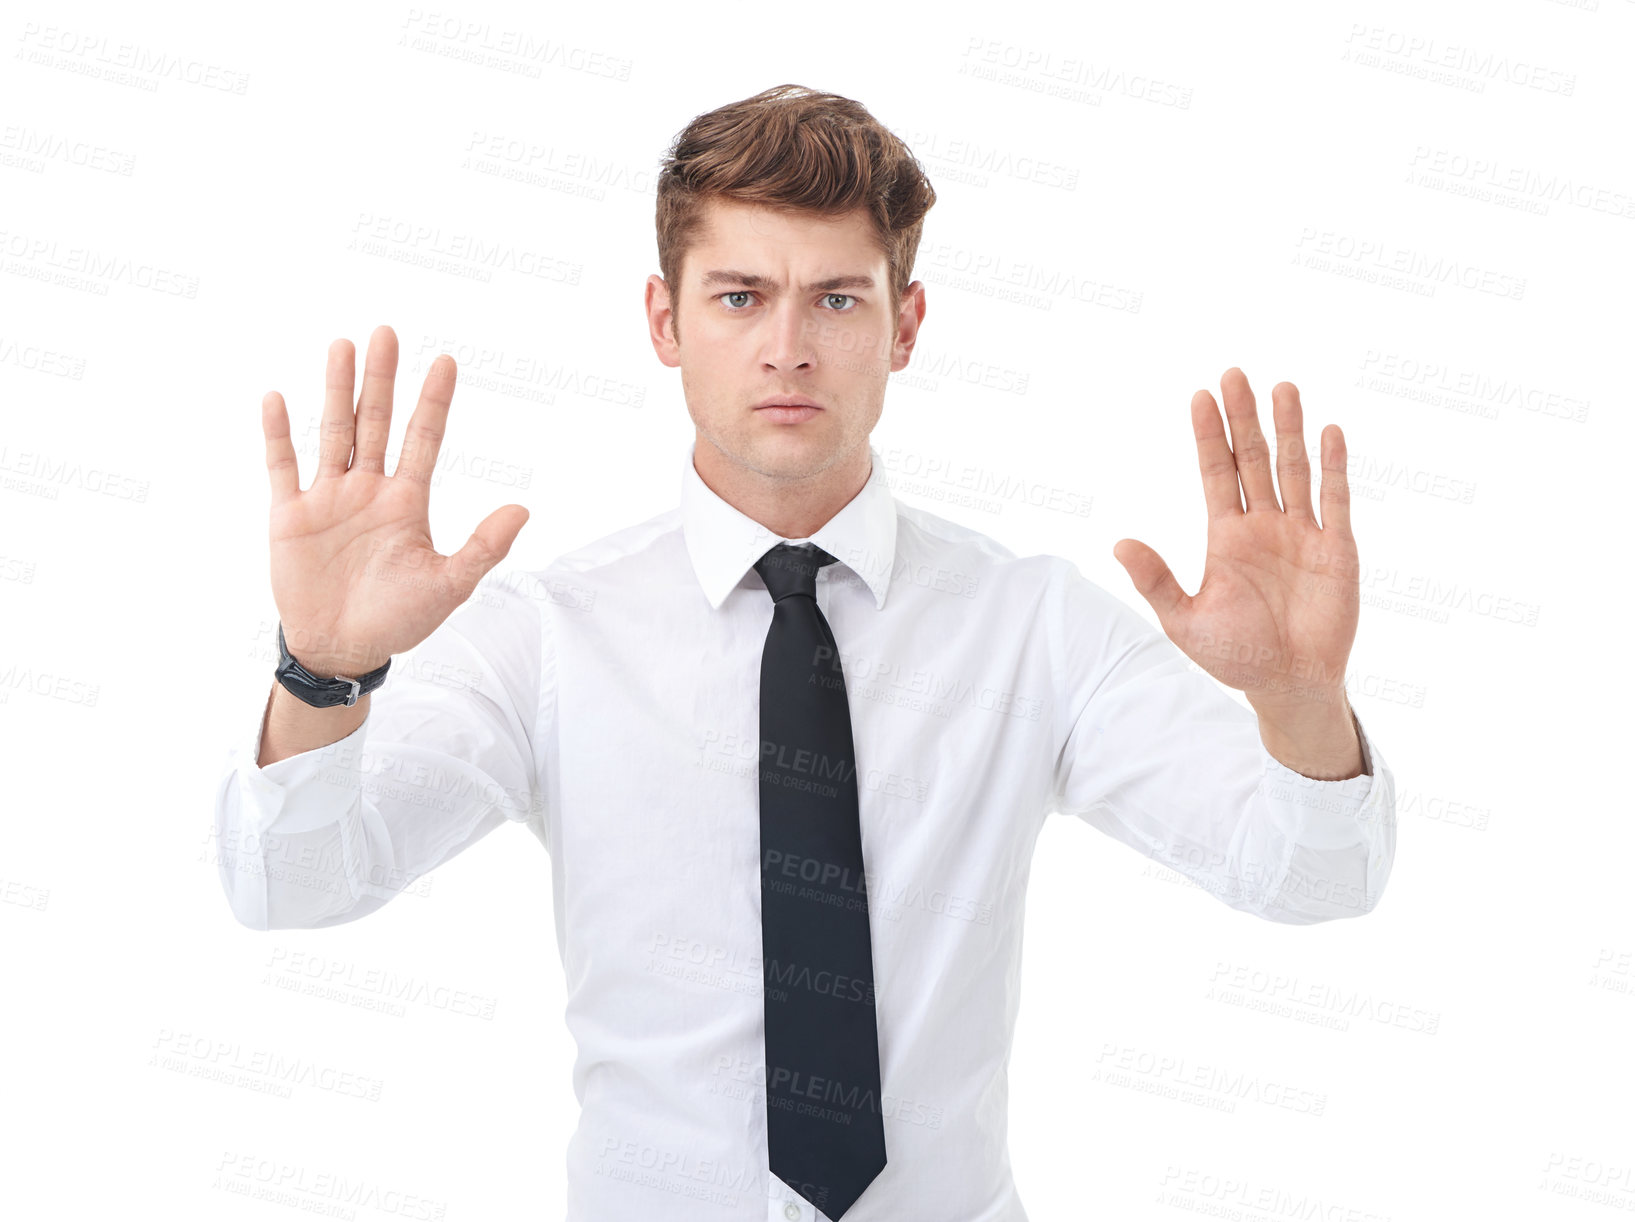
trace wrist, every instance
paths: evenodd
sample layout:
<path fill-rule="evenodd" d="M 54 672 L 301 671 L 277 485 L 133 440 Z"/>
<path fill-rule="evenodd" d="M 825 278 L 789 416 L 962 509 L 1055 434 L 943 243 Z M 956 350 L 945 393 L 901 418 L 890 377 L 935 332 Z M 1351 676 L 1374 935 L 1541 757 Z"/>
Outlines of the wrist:
<path fill-rule="evenodd" d="M 1325 780 L 1342 780 L 1364 774 L 1364 761 L 1358 727 L 1344 691 L 1340 689 L 1325 698 L 1312 700 L 1301 705 L 1274 708 L 1255 706 L 1262 744 L 1271 756 L 1293 771 L 1312 779 Z"/>
<path fill-rule="evenodd" d="M 348 648 L 346 643 L 327 634 L 298 630 L 290 634 L 280 621 L 279 628 L 282 652 L 310 673 L 325 680 L 337 677 L 358 679 L 371 672 L 388 660 L 389 656 L 356 647 Z"/>
<path fill-rule="evenodd" d="M 280 660 L 274 672 L 278 683 L 304 702 L 315 707 L 351 706 L 384 683 L 391 663 L 390 658 L 378 666 L 355 674 L 349 673 L 345 663 L 326 669 L 316 669 L 301 660 L 290 651 L 280 622 L 278 633 Z"/>

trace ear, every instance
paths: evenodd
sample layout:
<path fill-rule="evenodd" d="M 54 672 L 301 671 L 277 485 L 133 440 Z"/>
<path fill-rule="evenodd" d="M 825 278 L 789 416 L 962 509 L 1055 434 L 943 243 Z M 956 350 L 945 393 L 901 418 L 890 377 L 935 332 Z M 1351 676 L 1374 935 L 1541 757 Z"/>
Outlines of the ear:
<path fill-rule="evenodd" d="M 906 288 L 899 305 L 891 356 L 891 372 L 897 372 L 907 367 L 926 309 L 925 295 L 923 282 L 916 280 Z"/>
<path fill-rule="evenodd" d="M 679 344 L 675 335 L 673 310 L 668 287 L 660 275 L 655 274 L 648 277 L 645 289 L 645 307 L 650 338 L 660 362 L 669 367 L 680 367 Z"/>

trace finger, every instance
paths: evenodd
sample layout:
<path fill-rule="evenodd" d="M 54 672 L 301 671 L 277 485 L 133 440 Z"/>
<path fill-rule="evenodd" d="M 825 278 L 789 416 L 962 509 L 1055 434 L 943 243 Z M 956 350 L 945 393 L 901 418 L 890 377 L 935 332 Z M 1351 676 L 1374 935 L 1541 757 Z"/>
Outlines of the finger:
<path fill-rule="evenodd" d="M 398 341 L 392 328 L 382 325 L 372 332 L 358 402 L 355 448 L 351 468 L 384 475 L 385 452 L 390 428 L 393 392 L 398 359 Z"/>
<path fill-rule="evenodd" d="M 393 478 L 404 477 L 428 487 L 434 472 L 457 377 L 456 361 L 447 354 L 439 354 L 428 370 L 416 408 L 409 421 Z"/>
<path fill-rule="evenodd" d="M 1229 515 L 1243 513 L 1237 469 L 1214 398 L 1207 390 L 1199 390 L 1193 397 L 1191 405 L 1192 424 L 1197 445 L 1199 465 L 1208 516 L 1212 520 Z"/>
<path fill-rule="evenodd" d="M 343 338 L 334 341 L 329 348 L 326 370 L 325 397 L 319 433 L 319 460 L 315 479 L 340 476 L 346 471 L 353 447 L 353 426 L 352 395 L 355 379 L 355 351 L 351 342 Z"/>
<path fill-rule="evenodd" d="M 1274 424 L 1277 438 L 1277 466 L 1278 484 L 1284 512 L 1292 516 L 1314 520 L 1311 499 L 1311 478 L 1310 465 L 1303 438 L 1303 415 L 1298 388 L 1290 382 L 1280 382 L 1272 388 Z"/>
<path fill-rule="evenodd" d="M 511 504 L 497 509 L 481 522 L 463 547 L 450 558 L 452 582 L 465 598 L 486 574 L 507 555 L 518 533 L 529 517 L 529 511 L 521 505 Z"/>
<path fill-rule="evenodd" d="M 1269 457 L 1269 447 L 1259 425 L 1254 396 L 1241 369 L 1233 366 L 1222 377 L 1222 388 L 1226 414 L 1231 427 L 1232 447 L 1238 477 L 1243 489 L 1246 512 L 1278 509 L 1273 483 Z"/>
<path fill-rule="evenodd" d="M 287 411 L 281 395 L 274 390 L 263 397 L 261 408 L 262 424 L 266 446 L 266 463 L 270 479 L 272 504 L 275 506 L 298 496 L 300 492 L 297 455 L 291 439 Z"/>
<path fill-rule="evenodd" d="M 1125 568 L 1137 590 L 1152 607 L 1166 633 L 1174 640 L 1181 619 L 1191 601 L 1167 565 L 1153 549 L 1135 539 L 1121 539 L 1114 546 L 1115 559 Z"/>
<path fill-rule="evenodd" d="M 1334 530 L 1339 534 L 1348 536 L 1351 531 L 1346 449 L 1343 434 L 1339 426 L 1330 424 L 1324 428 L 1320 437 L 1320 454 L 1322 466 L 1321 490 L 1322 518 L 1321 526 L 1323 530 Z"/>

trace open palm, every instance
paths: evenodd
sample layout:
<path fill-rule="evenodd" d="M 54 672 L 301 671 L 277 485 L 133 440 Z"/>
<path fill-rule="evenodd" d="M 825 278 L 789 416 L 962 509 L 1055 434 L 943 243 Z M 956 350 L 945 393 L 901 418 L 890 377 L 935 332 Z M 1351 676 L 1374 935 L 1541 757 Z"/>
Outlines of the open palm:
<path fill-rule="evenodd" d="M 1226 685 L 1244 691 L 1252 706 L 1261 713 L 1338 699 L 1359 619 L 1359 561 L 1350 525 L 1344 437 L 1338 425 L 1328 425 L 1320 436 L 1322 523 L 1314 515 L 1298 388 L 1285 381 L 1272 387 L 1280 504 L 1274 491 L 1268 444 L 1259 426 L 1254 397 L 1242 370 L 1233 366 L 1220 382 L 1232 439 L 1229 446 L 1215 399 L 1204 389 L 1193 395 L 1191 414 L 1209 522 L 1205 566 L 1198 594 L 1188 596 L 1157 552 L 1134 539 L 1122 539 L 1114 553 L 1157 616 L 1166 635 L 1194 662 Z"/>
<path fill-rule="evenodd" d="M 302 665 L 322 676 L 364 674 L 425 639 L 472 594 L 479 580 L 505 557 L 529 514 L 526 507 L 511 503 L 489 513 L 459 550 L 446 556 L 434 548 L 429 523 L 430 490 L 454 392 L 456 370 L 453 358 L 443 354 L 431 363 L 392 476 L 385 473 L 399 344 L 392 328 L 381 325 L 371 336 L 361 391 L 354 411 L 355 355 L 351 341 L 338 339 L 329 348 L 317 467 L 310 487 L 300 490 L 298 464 L 283 396 L 269 391 L 261 407 L 272 499 L 269 536 L 272 589 L 288 648 Z"/>

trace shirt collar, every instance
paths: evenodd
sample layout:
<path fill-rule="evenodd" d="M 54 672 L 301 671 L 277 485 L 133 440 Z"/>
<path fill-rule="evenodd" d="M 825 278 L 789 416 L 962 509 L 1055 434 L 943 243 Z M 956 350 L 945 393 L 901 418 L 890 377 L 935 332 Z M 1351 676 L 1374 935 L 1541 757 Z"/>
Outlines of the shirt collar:
<path fill-rule="evenodd" d="M 897 526 L 896 507 L 878 451 L 870 444 L 871 471 L 863 488 L 816 532 L 800 539 L 788 539 L 775 533 L 730 505 L 704 483 L 693 463 L 696 438 L 687 443 L 681 494 L 681 519 L 685 543 L 698 581 L 712 608 L 717 608 L 757 561 L 775 544 L 811 542 L 832 555 L 867 585 L 879 610 L 884 607 L 893 565 Z"/>

